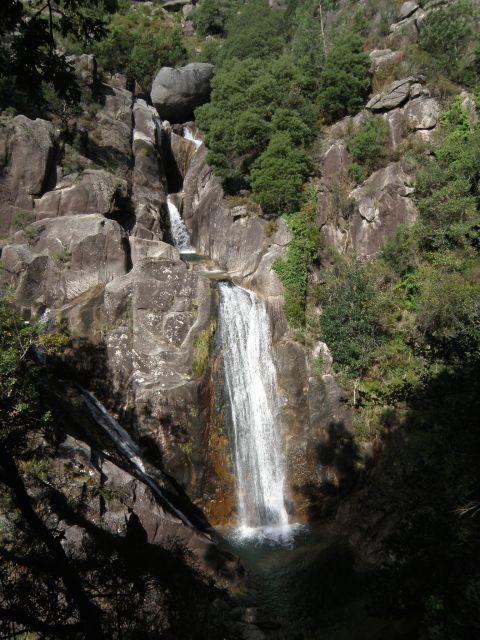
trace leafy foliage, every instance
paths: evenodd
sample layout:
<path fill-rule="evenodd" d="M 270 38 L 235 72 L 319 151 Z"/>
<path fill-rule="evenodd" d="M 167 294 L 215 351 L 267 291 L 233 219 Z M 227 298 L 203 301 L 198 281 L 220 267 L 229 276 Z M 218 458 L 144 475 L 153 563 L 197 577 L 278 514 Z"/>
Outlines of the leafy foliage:
<path fill-rule="evenodd" d="M 387 157 L 389 150 L 389 134 L 387 124 L 381 116 L 374 116 L 367 121 L 359 130 L 349 143 L 348 148 L 354 160 L 371 172 L 380 167 Z"/>
<path fill-rule="evenodd" d="M 187 53 L 183 43 L 183 38 L 180 25 L 159 9 L 139 6 L 135 6 L 123 13 L 114 13 L 109 20 L 106 39 L 97 45 L 96 50 L 99 62 L 105 70 L 114 73 L 123 73 L 131 83 L 138 82 L 144 91 L 149 89 L 156 73 L 163 66 L 173 66 L 185 62 Z"/>
<path fill-rule="evenodd" d="M 350 31 L 344 31 L 337 35 L 329 51 L 323 68 L 320 75 L 320 86 L 318 103 L 327 121 L 332 122 L 346 115 L 357 113 L 363 106 L 370 88 L 370 77 L 369 73 L 370 63 L 369 57 L 363 50 L 361 37 L 357 34 Z"/>
<path fill-rule="evenodd" d="M 420 33 L 420 46 L 431 56 L 433 64 L 453 79 L 467 81 L 472 72 L 476 75 L 476 67 L 478 52 L 474 47 L 479 34 L 478 17 L 478 11 L 471 0 L 457 0 L 438 8 L 428 14 Z"/>
<path fill-rule="evenodd" d="M 288 248 L 287 260 L 275 260 L 274 268 L 284 286 L 284 310 L 289 324 L 296 329 L 305 327 L 308 284 L 309 273 L 313 264 L 318 257 L 319 239 L 319 231 L 316 221 L 316 190 L 310 187 L 307 191 L 303 205 L 299 212 L 285 217 L 288 226 L 293 236 Z"/>
<path fill-rule="evenodd" d="M 27 99 L 20 100 L 22 96 L 41 98 L 43 83 L 50 84 L 60 97 L 70 103 L 79 101 L 80 94 L 72 64 L 67 59 L 57 48 L 57 38 L 69 38 L 86 44 L 99 39 L 104 35 L 103 15 L 99 8 L 99 0 L 46 0 L 43 4 L 32 0 L 3 0 L 0 9 L 0 107 L 11 106 L 13 100 L 25 107 L 28 103 Z"/>
<path fill-rule="evenodd" d="M 287 133 L 276 133 L 272 137 L 266 150 L 256 161 L 252 166 L 249 181 L 252 187 L 252 198 L 261 205 L 265 212 L 278 215 L 283 212 L 292 212 L 299 207 L 302 197 L 302 186 L 310 171 L 310 162 L 308 156 L 303 149 L 295 148 L 292 139 Z"/>
<path fill-rule="evenodd" d="M 301 77 L 289 58 L 285 56 L 267 64 L 255 59 L 240 60 L 233 59 L 218 70 L 213 78 L 211 102 L 196 109 L 196 119 L 199 126 L 206 131 L 206 140 L 209 150 L 209 159 L 215 166 L 218 174 L 224 178 L 227 189 L 234 191 L 245 185 L 245 178 L 252 164 L 266 149 L 273 135 L 291 135 L 292 145 L 306 141 L 310 135 L 310 130 L 297 106 L 303 107 Z"/>

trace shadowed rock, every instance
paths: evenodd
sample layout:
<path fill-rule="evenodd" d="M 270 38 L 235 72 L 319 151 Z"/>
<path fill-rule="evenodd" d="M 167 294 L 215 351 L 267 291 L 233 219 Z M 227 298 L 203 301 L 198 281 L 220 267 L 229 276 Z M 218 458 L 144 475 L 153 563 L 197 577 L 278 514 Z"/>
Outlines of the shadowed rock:
<path fill-rule="evenodd" d="M 210 81 L 213 74 L 214 66 L 207 63 L 192 63 L 178 69 L 167 67 L 161 68 L 153 82 L 151 94 L 151 100 L 162 118 L 174 123 L 181 123 L 193 119 L 194 109 L 209 100 L 210 92 Z"/>

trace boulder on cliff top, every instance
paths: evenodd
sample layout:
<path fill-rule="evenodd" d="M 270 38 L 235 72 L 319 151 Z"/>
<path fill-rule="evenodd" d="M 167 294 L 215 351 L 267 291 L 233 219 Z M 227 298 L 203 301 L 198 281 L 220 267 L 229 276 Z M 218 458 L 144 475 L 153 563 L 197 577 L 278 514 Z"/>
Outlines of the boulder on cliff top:
<path fill-rule="evenodd" d="M 185 122 L 193 119 L 194 109 L 209 100 L 210 94 L 210 82 L 213 74 L 214 66 L 207 63 L 191 63 L 181 68 L 162 67 L 153 81 L 151 96 L 152 102 L 157 109 L 162 119 L 175 123 Z"/>

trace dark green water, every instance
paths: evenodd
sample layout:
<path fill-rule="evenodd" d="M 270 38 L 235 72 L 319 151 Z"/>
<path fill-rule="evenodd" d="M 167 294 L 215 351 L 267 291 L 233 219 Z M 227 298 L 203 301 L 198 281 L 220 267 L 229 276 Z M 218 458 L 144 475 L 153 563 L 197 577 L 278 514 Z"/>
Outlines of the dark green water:
<path fill-rule="evenodd" d="M 230 530 L 221 533 L 229 540 L 232 550 L 244 560 L 247 571 L 247 593 L 239 597 L 239 604 L 243 607 L 253 607 L 252 620 L 265 634 L 269 639 L 290 640 L 405 640 L 417 637 L 409 624 L 404 621 L 385 619 L 372 614 L 372 604 L 371 575 L 355 565 L 353 554 L 347 545 L 328 538 L 318 530 L 304 530 L 297 534 L 292 543 L 286 546 L 268 541 L 237 541 Z"/>

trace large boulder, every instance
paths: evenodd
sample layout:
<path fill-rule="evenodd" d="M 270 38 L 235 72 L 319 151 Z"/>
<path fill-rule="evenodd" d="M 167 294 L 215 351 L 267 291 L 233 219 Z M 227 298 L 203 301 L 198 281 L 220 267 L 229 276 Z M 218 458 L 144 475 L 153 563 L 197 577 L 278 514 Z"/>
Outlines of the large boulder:
<path fill-rule="evenodd" d="M 214 66 L 207 63 L 191 63 L 181 68 L 162 67 L 153 81 L 151 96 L 151 100 L 162 118 L 174 123 L 179 123 L 194 119 L 194 109 L 209 100 L 210 92 L 210 82 L 213 74 Z"/>
<path fill-rule="evenodd" d="M 40 119 L 32 120 L 23 115 L 19 115 L 4 124 L 0 124 L 0 234 L 5 234 L 12 230 L 12 222 L 16 213 L 20 211 L 33 211 L 33 198 L 40 195 L 46 190 L 53 187 L 55 183 L 55 165 L 56 133 L 54 127 L 50 122 Z"/>
<path fill-rule="evenodd" d="M 409 98 L 413 97 L 412 92 L 415 96 L 419 85 L 418 79 L 414 77 L 409 77 L 393 82 L 387 90 L 373 96 L 369 101 L 365 107 L 375 113 L 388 111 L 401 106 L 406 103 Z"/>
<path fill-rule="evenodd" d="M 8 245 L 2 250 L 3 281 L 13 286 L 17 303 L 22 306 L 37 309 L 41 307 L 59 307 L 76 298 L 90 289 L 126 273 L 128 264 L 127 241 L 125 233 L 118 223 L 98 215 L 80 215 L 73 217 L 51 218 L 36 222 L 15 237 L 15 244 Z"/>
<path fill-rule="evenodd" d="M 34 211 L 36 219 L 86 214 L 113 215 L 121 209 L 128 194 L 128 186 L 126 181 L 104 170 L 87 170 L 79 175 L 68 176 L 59 183 L 54 190 L 47 192 L 42 198 L 35 200 Z"/>

